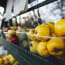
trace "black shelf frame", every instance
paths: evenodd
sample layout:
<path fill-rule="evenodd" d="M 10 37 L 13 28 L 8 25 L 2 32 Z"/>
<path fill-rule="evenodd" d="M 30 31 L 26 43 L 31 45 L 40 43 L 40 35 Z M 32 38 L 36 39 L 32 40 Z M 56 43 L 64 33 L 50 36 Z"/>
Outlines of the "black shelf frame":
<path fill-rule="evenodd" d="M 59 0 L 48 0 L 44 1 L 30 8 L 25 12 L 23 14 L 30 11 L 41 7 L 53 2 L 57 1 Z"/>

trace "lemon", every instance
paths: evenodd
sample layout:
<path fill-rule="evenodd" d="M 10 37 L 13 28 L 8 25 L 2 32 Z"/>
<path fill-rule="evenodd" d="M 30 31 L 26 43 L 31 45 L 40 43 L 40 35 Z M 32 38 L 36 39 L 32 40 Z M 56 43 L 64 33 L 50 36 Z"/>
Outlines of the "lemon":
<path fill-rule="evenodd" d="M 32 40 L 36 40 L 35 33 L 35 29 L 30 29 L 29 33 L 28 38 Z"/>
<path fill-rule="evenodd" d="M 49 27 L 50 25 L 51 31 L 51 32 L 55 32 L 54 31 L 55 24 L 52 22 L 48 22 Z"/>
<path fill-rule="evenodd" d="M 9 61 L 7 57 L 3 57 L 2 60 L 3 58 L 3 63 L 6 64 L 8 64 Z"/>
<path fill-rule="evenodd" d="M 16 34 L 15 30 L 8 30 L 8 35 L 16 35 Z"/>
<path fill-rule="evenodd" d="M 50 39 L 47 44 L 47 47 L 49 54 L 54 55 L 62 55 L 64 52 L 64 40 L 60 39 Z"/>
<path fill-rule="evenodd" d="M 65 19 L 61 19 L 63 20 L 58 21 L 55 26 L 55 33 L 58 35 L 56 36 L 60 36 L 60 37 L 65 35 Z"/>
<path fill-rule="evenodd" d="M 9 54 L 9 56 L 8 54 L 9 61 L 12 65 L 15 60 L 13 56 Z"/>
<path fill-rule="evenodd" d="M 42 36 L 50 36 L 50 27 L 47 25 L 39 25 L 39 26 L 35 28 L 36 34 L 37 35 L 36 39 L 39 40 L 44 40 L 45 41 L 49 39 Z"/>
<path fill-rule="evenodd" d="M 39 43 L 35 41 L 31 41 L 30 44 L 30 52 L 35 53 L 36 53 L 38 44 Z"/>
<path fill-rule="evenodd" d="M 0 64 L 4 63 L 3 62 L 2 58 L 0 58 Z"/>
<path fill-rule="evenodd" d="M 18 65 L 20 63 L 17 61 L 12 65 Z"/>
<path fill-rule="evenodd" d="M 47 44 L 47 42 L 40 42 L 37 48 L 37 51 L 39 55 L 44 56 L 48 55 Z"/>

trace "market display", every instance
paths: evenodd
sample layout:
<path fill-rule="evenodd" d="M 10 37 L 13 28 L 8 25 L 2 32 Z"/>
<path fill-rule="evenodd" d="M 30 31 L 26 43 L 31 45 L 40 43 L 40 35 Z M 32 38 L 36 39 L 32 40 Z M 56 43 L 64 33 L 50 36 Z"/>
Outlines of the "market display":
<path fill-rule="evenodd" d="M 64 48 L 65 50 L 65 43 L 63 38 L 61 38 L 65 36 L 65 31 L 64 33 L 65 25 L 64 27 L 65 21 L 65 19 L 61 19 L 63 20 L 58 21 L 56 24 L 50 21 L 51 22 L 46 23 L 42 23 L 42 24 L 37 26 L 34 28 L 29 30 L 29 33 L 26 28 L 23 28 L 19 26 L 18 27 L 14 26 L 10 27 L 11 28 L 7 28 L 6 27 L 5 32 L 7 32 L 7 34 L 5 34 L 7 38 L 7 40 L 8 40 L 13 43 L 19 45 L 20 45 L 20 42 L 22 46 L 23 44 L 23 47 L 30 51 L 32 53 L 39 54 L 37 55 L 44 56 L 53 55 L 54 56 L 63 55 L 65 51 Z"/>
<path fill-rule="evenodd" d="M 11 27 L 4 29 L 5 35 L 7 39 L 8 40 L 13 43 L 17 44 L 18 46 L 19 41 L 22 40 L 26 39 L 26 33 L 25 35 L 26 29 L 21 27 L 22 26 L 15 27 L 17 26 L 11 26 Z M 19 32 L 25 32 L 21 34 Z M 19 36 L 19 34 L 20 34 L 20 35 Z"/>
<path fill-rule="evenodd" d="M 29 39 L 32 40 L 32 42 L 33 44 L 30 45 L 31 46 L 30 48 L 33 48 L 32 51 L 29 52 L 35 53 L 34 52 L 38 53 L 39 55 L 41 55 L 41 56 L 46 56 L 46 55 L 63 55 L 65 50 L 64 49 L 65 49 L 65 42 L 64 42 L 64 39 L 62 37 L 65 37 L 64 30 L 65 27 L 64 24 L 65 24 L 65 19 L 63 19 L 57 22 L 55 25 L 53 22 L 43 23 L 43 24 L 39 25 L 35 29 L 32 29 L 29 31 L 28 37 Z M 34 52 L 31 52 L 34 51 Z M 33 41 L 35 41 L 33 42 Z M 31 43 L 31 42 L 30 42 Z"/>
<path fill-rule="evenodd" d="M 16 1 L 11 1 L 13 2 L 9 3 L 10 7 L 12 4 L 12 9 L 10 8 L 8 9 L 11 9 L 11 12 L 5 12 L 10 10 L 7 10 L 7 7 L 3 5 L 4 11 L 0 9 L 3 12 L 1 13 L 0 14 L 0 19 L 1 17 L 0 23 L 1 21 L 0 30 L 0 44 L 2 44 L 3 46 L 0 45 L 0 65 L 65 65 L 65 17 L 64 12 L 65 14 L 65 9 L 64 5 L 65 1 L 64 0 L 60 1 L 62 0 L 34 0 L 33 2 L 29 0 L 26 0 L 26 6 L 28 7 L 27 11 L 23 12 L 20 10 L 20 12 L 17 12 L 13 10 L 18 7 L 20 8 L 18 9 L 21 9 L 17 2 L 17 4 L 15 4 Z M 6 2 L 6 6 L 8 4 L 7 0 Z M 15 15 L 15 13 L 17 14 L 19 15 Z M 3 0 L 3 2 L 4 4 L 4 0 Z M 16 6 L 16 7 L 13 6 L 17 5 Z M 31 2 L 30 4 L 29 1 Z M 51 3 L 52 2 L 54 3 Z"/>
<path fill-rule="evenodd" d="M 14 57 L 10 54 L 9 54 L 5 56 L 0 56 L 0 65 L 20 65 L 18 61 L 16 61 Z"/>

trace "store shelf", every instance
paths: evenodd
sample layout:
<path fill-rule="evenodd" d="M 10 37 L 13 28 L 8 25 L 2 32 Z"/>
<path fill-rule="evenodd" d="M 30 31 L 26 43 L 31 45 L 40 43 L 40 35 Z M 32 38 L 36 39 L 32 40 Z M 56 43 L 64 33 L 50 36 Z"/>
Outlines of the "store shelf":
<path fill-rule="evenodd" d="M 58 0 L 47 0 L 45 1 L 44 1 L 30 8 L 26 11 L 23 13 L 21 13 L 18 15 L 23 14 L 30 11 L 41 7 L 48 4 L 53 2 Z"/>
<path fill-rule="evenodd" d="M 16 46 L 18 45 L 16 45 L 5 40 L 0 38 L 0 44 L 2 44 L 8 51 L 10 53 L 15 57 L 15 59 L 19 61 L 21 65 L 56 65 L 56 61 L 52 61 L 54 62 L 50 61 L 51 57 L 49 60 L 45 59 L 42 60 L 42 58 L 30 53 L 31 52 L 29 52 L 22 47 L 23 48 Z"/>

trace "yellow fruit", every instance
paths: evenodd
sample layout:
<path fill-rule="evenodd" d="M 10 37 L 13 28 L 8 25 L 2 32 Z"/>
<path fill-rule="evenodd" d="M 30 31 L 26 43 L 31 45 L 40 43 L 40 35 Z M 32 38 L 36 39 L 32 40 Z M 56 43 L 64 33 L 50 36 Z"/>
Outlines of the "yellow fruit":
<path fill-rule="evenodd" d="M 45 25 L 44 21 L 41 25 Z"/>
<path fill-rule="evenodd" d="M 49 20 L 48 24 L 53 24 L 54 26 L 54 22 L 50 21 Z"/>
<path fill-rule="evenodd" d="M 13 38 L 11 37 L 13 36 L 8 34 L 7 37 L 9 39 Z"/>
<path fill-rule="evenodd" d="M 15 30 L 8 30 L 8 35 L 16 35 L 16 34 Z"/>
<path fill-rule="evenodd" d="M 3 61 L 1 57 L 0 60 L 0 65 L 4 62 Z"/>
<path fill-rule="evenodd" d="M 36 53 L 38 44 L 39 43 L 35 41 L 31 41 L 33 42 L 30 42 L 30 52 L 35 53 Z"/>
<path fill-rule="evenodd" d="M 8 58 L 6 57 L 1 58 L 3 59 L 3 63 L 6 64 L 8 64 Z"/>
<path fill-rule="evenodd" d="M 29 32 L 29 36 L 28 34 L 29 39 L 34 40 L 36 39 L 34 35 L 35 35 L 35 30 L 33 29 L 32 28 Z"/>
<path fill-rule="evenodd" d="M 14 27 L 15 30 L 16 28 L 16 26 L 12 26 Z"/>
<path fill-rule="evenodd" d="M 64 52 L 64 40 L 60 39 L 50 39 L 47 44 L 47 47 L 49 54 L 54 55 L 62 55 Z"/>
<path fill-rule="evenodd" d="M 15 30 L 15 27 L 13 26 L 9 28 L 11 28 L 11 30 Z"/>
<path fill-rule="evenodd" d="M 64 37 L 64 35 L 60 35 L 56 34 L 57 37 Z"/>
<path fill-rule="evenodd" d="M 61 19 L 63 20 L 58 21 L 55 26 L 55 33 L 58 35 L 56 36 L 61 36 L 65 35 L 65 19 Z"/>
<path fill-rule="evenodd" d="M 47 42 L 40 42 L 37 48 L 37 51 L 39 55 L 43 56 L 48 55 L 47 44 Z"/>
<path fill-rule="evenodd" d="M 17 61 L 12 65 L 18 65 L 20 63 Z"/>
<path fill-rule="evenodd" d="M 52 35 L 50 36 L 54 37 L 58 37 L 57 36 L 54 32 L 50 34 Z"/>
<path fill-rule="evenodd" d="M 40 37 L 41 36 L 50 36 L 50 29 L 48 25 L 39 25 L 39 26 L 35 28 L 36 35 L 39 35 L 35 38 L 38 40 L 44 40 L 44 41 L 48 40 L 48 38 Z"/>
<path fill-rule="evenodd" d="M 52 22 L 48 22 L 49 27 L 50 25 L 51 31 L 51 32 L 55 32 L 54 31 L 55 24 Z"/>
<path fill-rule="evenodd" d="M 16 36 L 19 36 L 19 32 L 21 31 L 16 30 Z"/>
<path fill-rule="evenodd" d="M 36 33 L 39 28 L 44 28 L 42 27 L 46 24 L 41 24 L 43 25 L 38 25 L 35 29 L 35 31 Z"/>
<path fill-rule="evenodd" d="M 9 56 L 8 54 L 9 61 L 12 65 L 15 60 L 13 56 L 9 54 Z"/>

